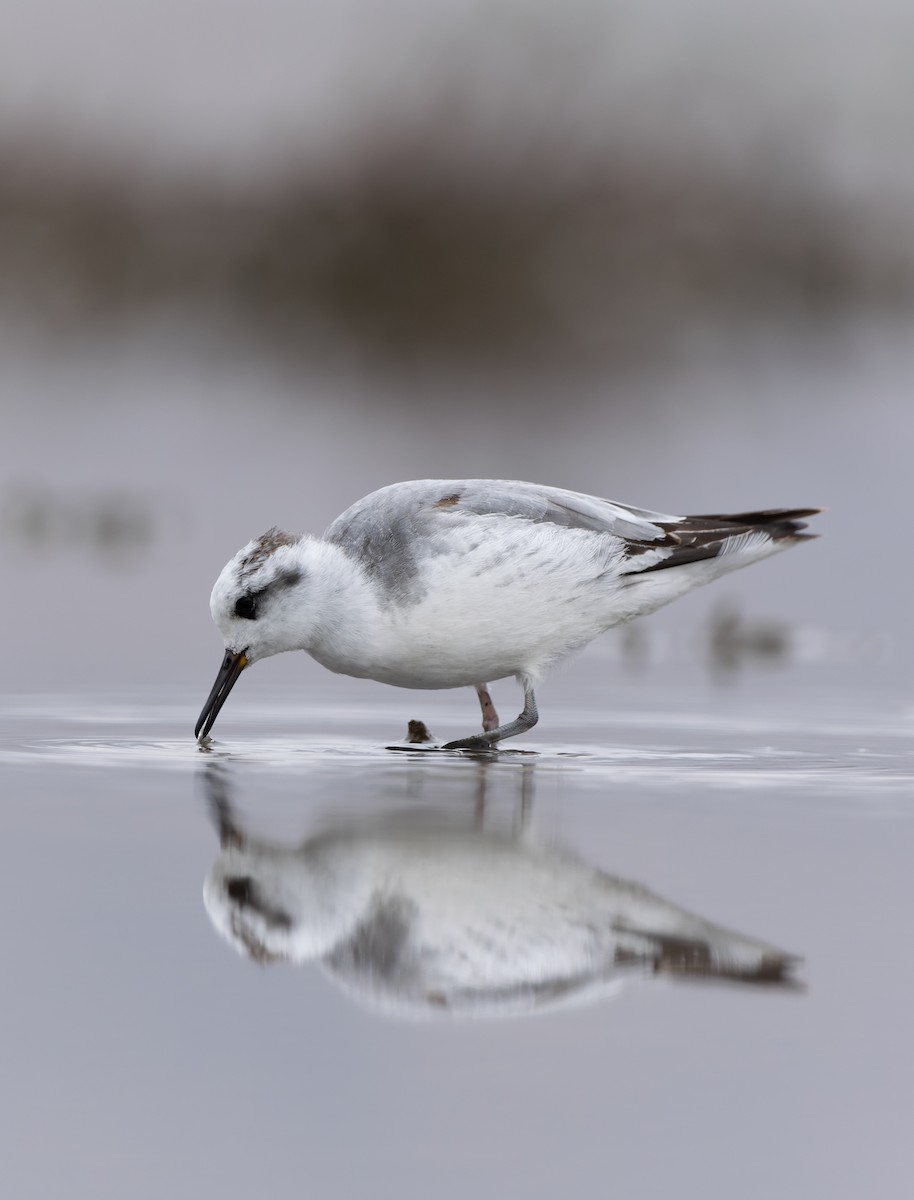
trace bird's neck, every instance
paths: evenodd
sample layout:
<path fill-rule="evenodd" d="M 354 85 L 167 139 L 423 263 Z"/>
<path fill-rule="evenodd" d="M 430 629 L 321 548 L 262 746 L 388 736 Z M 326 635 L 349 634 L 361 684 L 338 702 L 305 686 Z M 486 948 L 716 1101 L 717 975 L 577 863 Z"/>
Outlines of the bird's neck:
<path fill-rule="evenodd" d="M 326 668 L 339 673 L 365 677 L 375 630 L 379 623 L 379 606 L 376 590 L 359 564 L 336 545 L 316 538 L 307 538 L 300 545 L 301 560 L 306 574 L 308 625 L 301 642 L 302 647 Z"/>

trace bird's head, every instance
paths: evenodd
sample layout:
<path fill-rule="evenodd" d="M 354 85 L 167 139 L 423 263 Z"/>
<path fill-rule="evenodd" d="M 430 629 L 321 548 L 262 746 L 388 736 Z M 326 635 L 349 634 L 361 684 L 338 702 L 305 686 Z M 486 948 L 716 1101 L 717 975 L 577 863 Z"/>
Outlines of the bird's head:
<path fill-rule="evenodd" d="M 214 586 L 210 601 L 212 617 L 224 638 L 225 654 L 216 681 L 200 716 L 194 733 L 199 739 L 207 735 L 228 695 L 244 668 L 259 660 L 284 651 L 302 648 L 306 639 L 307 605 L 302 606 L 302 591 L 306 586 L 306 572 L 301 560 L 301 539 L 273 528 L 241 549 L 224 567 Z"/>

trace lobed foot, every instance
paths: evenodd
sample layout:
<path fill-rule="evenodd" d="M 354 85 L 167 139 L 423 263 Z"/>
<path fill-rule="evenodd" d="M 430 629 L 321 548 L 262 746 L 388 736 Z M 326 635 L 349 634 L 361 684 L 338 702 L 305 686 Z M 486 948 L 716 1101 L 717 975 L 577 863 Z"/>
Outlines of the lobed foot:
<path fill-rule="evenodd" d="M 489 737 L 484 734 L 471 736 L 453 741 L 445 744 L 441 749 L 450 750 L 457 749 L 480 750 L 489 750 L 493 748 L 496 743 Z"/>
<path fill-rule="evenodd" d="M 537 723 L 538 716 L 536 703 L 532 685 L 526 681 L 524 696 L 525 701 L 523 710 L 515 720 L 491 730 L 486 730 L 482 733 L 447 743 L 441 748 L 446 749 L 491 750 L 500 742 L 527 731 Z M 488 697 L 488 692 L 484 685 L 477 685 L 477 692 Z M 486 710 L 483 703 L 484 716 Z"/>

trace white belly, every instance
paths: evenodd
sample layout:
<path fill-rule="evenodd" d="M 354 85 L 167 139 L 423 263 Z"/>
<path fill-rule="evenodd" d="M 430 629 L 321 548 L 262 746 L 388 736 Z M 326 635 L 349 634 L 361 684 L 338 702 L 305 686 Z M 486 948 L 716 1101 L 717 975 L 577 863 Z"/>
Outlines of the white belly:
<path fill-rule="evenodd" d="M 550 663 L 579 647 L 613 624 L 611 596 L 620 587 L 607 572 L 607 541 L 586 533 L 518 523 L 518 529 L 490 542 L 471 541 L 461 553 L 444 555 L 424 562 L 418 601 L 386 608 L 365 630 L 361 643 L 343 649 L 324 645 L 314 656 L 331 670 L 408 688 L 442 689 L 475 684 L 518 674 L 538 677 Z"/>
<path fill-rule="evenodd" d="M 491 525 L 492 536 L 482 537 L 477 526 L 454 529 L 446 552 L 424 559 L 412 583 L 407 603 L 376 593 L 369 612 L 353 617 L 340 602 L 335 627 L 309 652 L 329 670 L 407 688 L 444 689 L 476 684 L 515 675 L 526 675 L 535 683 L 550 665 L 618 623 L 649 613 L 717 576 L 777 551 L 788 543 L 755 543 L 736 553 L 643 574 L 620 574 L 625 565 L 622 541 L 609 535 L 506 518 Z"/>

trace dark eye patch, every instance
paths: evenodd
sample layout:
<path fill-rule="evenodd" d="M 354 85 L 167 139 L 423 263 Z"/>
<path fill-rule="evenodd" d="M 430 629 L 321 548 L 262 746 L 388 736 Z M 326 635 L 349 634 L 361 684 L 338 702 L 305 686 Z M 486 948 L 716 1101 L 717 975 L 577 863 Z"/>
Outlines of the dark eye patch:
<path fill-rule="evenodd" d="M 240 906 L 244 907 L 250 904 L 253 891 L 252 881 L 250 877 L 233 877 L 226 880 L 226 891 L 229 897 L 237 902 Z"/>
<path fill-rule="evenodd" d="M 255 620 L 257 615 L 256 608 L 256 596 L 253 594 L 248 594 L 241 597 L 236 601 L 234 609 L 235 615 L 240 618 L 251 620 Z"/>
<path fill-rule="evenodd" d="M 291 916 L 279 907 L 271 905 L 262 895 L 251 876 L 236 876 L 226 879 L 225 887 L 228 897 L 236 903 L 239 909 L 256 911 L 271 927 L 290 930 L 293 924 Z"/>
<path fill-rule="evenodd" d="M 302 571 L 296 567 L 289 567 L 280 571 L 270 583 L 256 591 L 249 591 L 236 600 L 234 608 L 235 617 L 252 621 L 258 617 L 257 609 L 260 598 L 266 595 L 271 595 L 286 589 L 292 588 L 299 584 L 303 577 Z"/>

